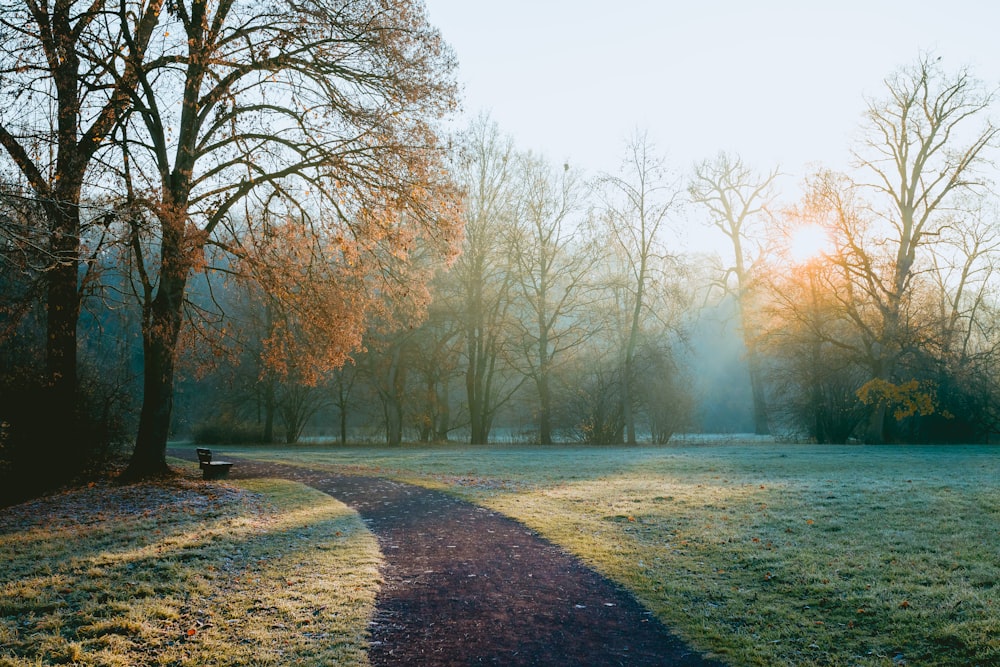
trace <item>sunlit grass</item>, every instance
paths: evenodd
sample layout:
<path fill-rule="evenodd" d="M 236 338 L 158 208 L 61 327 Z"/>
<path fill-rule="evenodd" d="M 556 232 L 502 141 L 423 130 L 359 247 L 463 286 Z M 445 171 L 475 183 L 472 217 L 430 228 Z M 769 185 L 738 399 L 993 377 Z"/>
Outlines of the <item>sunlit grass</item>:
<path fill-rule="evenodd" d="M 662 620 L 702 650 L 713 651 L 734 665 L 1000 665 L 1000 448 L 727 446 L 671 448 L 427 448 L 270 451 L 267 456 L 377 473 L 446 489 L 521 520 L 627 587 Z"/>
<path fill-rule="evenodd" d="M 218 484 L 189 479 L 166 484 L 87 488 L 0 511 L 0 666 L 22 666 L 44 664 L 107 665 L 366 665 L 366 633 L 379 583 L 377 542 L 351 509 L 321 493 L 290 481 L 263 480 Z"/>

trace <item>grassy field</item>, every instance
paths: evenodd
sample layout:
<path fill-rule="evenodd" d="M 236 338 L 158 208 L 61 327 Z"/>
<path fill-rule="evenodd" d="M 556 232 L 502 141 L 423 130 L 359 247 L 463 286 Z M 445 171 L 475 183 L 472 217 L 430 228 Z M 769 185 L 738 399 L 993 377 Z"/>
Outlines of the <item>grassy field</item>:
<path fill-rule="evenodd" d="M 840 447 L 729 445 L 650 448 L 360 448 L 356 449 L 228 450 L 237 453 L 392 477 L 447 490 L 521 520 L 634 592 L 637 598 L 686 639 L 736 665 L 999 665 L 1000 657 L 1000 449 L 994 447 Z"/>
<path fill-rule="evenodd" d="M 95 485 L 0 511 L 0 667 L 61 664 L 122 666 L 145 665 L 366 665 L 366 630 L 379 584 L 377 543 L 352 510 L 322 493 L 291 482 L 268 480 L 221 484 L 196 481 L 197 467 L 177 462 L 188 476 L 168 483 L 120 487 Z"/>

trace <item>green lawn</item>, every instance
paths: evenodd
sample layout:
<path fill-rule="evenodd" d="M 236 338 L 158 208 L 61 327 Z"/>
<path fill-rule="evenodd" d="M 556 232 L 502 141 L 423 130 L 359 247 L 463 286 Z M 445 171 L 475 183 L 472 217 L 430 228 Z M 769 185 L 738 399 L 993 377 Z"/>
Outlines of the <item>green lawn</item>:
<path fill-rule="evenodd" d="M 0 511 L 0 667 L 66 664 L 128 666 L 367 665 L 367 630 L 379 584 L 377 542 L 353 511 L 327 495 L 295 483 L 279 480 L 221 483 L 201 483 L 195 466 L 176 462 L 187 476 L 169 483 L 87 487 Z"/>
<path fill-rule="evenodd" d="M 446 490 L 519 519 L 627 587 L 664 621 L 701 650 L 712 651 L 735 665 L 1000 665 L 1000 447 L 845 447 L 730 445 L 649 448 L 491 447 L 232 449 L 228 452 L 388 476 Z"/>

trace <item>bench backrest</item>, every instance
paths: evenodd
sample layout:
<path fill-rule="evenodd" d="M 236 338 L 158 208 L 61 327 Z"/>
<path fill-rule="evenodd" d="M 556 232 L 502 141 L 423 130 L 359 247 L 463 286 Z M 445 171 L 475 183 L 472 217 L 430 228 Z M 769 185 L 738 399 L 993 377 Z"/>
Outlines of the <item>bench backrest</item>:
<path fill-rule="evenodd" d="M 203 448 L 197 448 L 196 451 L 199 459 L 199 463 L 210 463 L 212 459 L 212 454 L 211 450 Z"/>

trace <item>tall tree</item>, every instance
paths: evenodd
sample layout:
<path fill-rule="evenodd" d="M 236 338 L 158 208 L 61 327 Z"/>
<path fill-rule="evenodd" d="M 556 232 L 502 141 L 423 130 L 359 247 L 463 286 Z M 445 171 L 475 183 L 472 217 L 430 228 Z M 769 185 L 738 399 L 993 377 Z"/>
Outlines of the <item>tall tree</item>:
<path fill-rule="evenodd" d="M 514 319 L 513 324 L 521 341 L 517 363 L 534 384 L 538 397 L 538 423 L 540 444 L 552 444 L 553 426 L 553 384 L 559 364 L 567 353 L 579 347 L 594 331 L 586 316 L 586 308 L 591 297 L 587 280 L 591 273 L 593 253 L 571 216 L 583 207 L 583 185 L 577 175 L 566 164 L 558 174 L 541 158 L 526 154 L 521 161 L 518 178 L 523 182 L 518 216 L 509 232 L 514 288 L 523 316 Z"/>
<path fill-rule="evenodd" d="M 662 158 L 656 155 L 651 141 L 644 134 L 637 134 L 628 143 L 621 171 L 616 175 L 605 175 L 600 179 L 602 203 L 600 221 L 609 243 L 608 268 L 615 273 L 606 284 L 613 293 L 615 309 L 624 315 L 617 327 L 620 336 L 621 398 L 627 444 L 636 444 L 635 393 L 636 355 L 644 327 L 650 318 L 670 319 L 670 313 L 657 311 L 654 307 L 658 295 L 656 287 L 666 285 L 664 269 L 673 260 L 665 245 L 669 216 L 677 205 L 680 190 L 670 177 Z"/>
<path fill-rule="evenodd" d="M 734 262 L 721 282 L 728 292 L 730 283 L 729 276 L 736 280 L 732 291 L 735 295 L 741 330 L 746 351 L 752 393 L 755 433 L 769 434 L 765 386 L 752 315 L 753 266 L 760 255 L 759 248 L 755 254 L 752 244 L 762 242 L 764 230 L 760 229 L 760 218 L 773 198 L 773 185 L 778 173 L 776 169 L 765 175 L 758 174 L 737 156 L 720 153 L 713 161 L 704 161 L 697 165 L 688 191 L 693 201 L 706 207 L 709 212 L 709 222 L 726 236 L 732 250 Z"/>
<path fill-rule="evenodd" d="M 437 32 L 428 24 L 422 4 L 411 0 L 313 0 L 264 4 L 231 0 L 179 0 L 162 15 L 160 52 L 143 67 L 130 126 L 122 130 L 124 176 L 130 189 L 128 215 L 141 285 L 145 363 L 144 402 L 128 477 L 162 473 L 171 410 L 175 361 L 187 280 L 193 271 L 205 269 L 205 247 L 216 246 L 234 254 L 236 270 L 250 274 L 313 330 L 328 332 L 323 352 L 328 368 L 343 362 L 360 340 L 366 316 L 381 302 L 421 292 L 421 277 L 392 275 L 422 235 L 446 254 L 457 233 L 458 218 L 438 141 L 438 119 L 455 108 L 454 60 Z M 258 202 L 237 230 L 233 214 L 248 196 Z M 293 339 L 274 336 L 271 344 L 281 347 Z"/>
<path fill-rule="evenodd" d="M 51 3 L 28 0 L 6 0 L 0 4 L 0 146 L 44 212 L 48 261 L 45 269 L 47 373 L 58 410 L 67 411 L 73 406 L 77 379 L 77 326 L 80 310 L 81 236 L 88 217 L 81 210 L 87 172 L 104 144 L 131 108 L 130 92 L 134 87 L 163 4 L 161 0 L 120 2 L 60 0 Z"/>
<path fill-rule="evenodd" d="M 938 60 L 924 55 L 913 65 L 899 70 L 885 81 L 887 92 L 885 98 L 869 100 L 866 115 L 866 139 L 854 155 L 869 180 L 858 184 L 870 194 L 872 235 L 864 245 L 859 238 L 850 239 L 844 266 L 851 274 L 852 280 L 877 310 L 877 321 L 872 328 L 867 356 L 873 382 L 893 383 L 900 360 L 908 351 L 907 308 L 922 267 L 926 267 L 928 248 L 938 241 L 956 197 L 985 184 L 978 169 L 987 163 L 987 151 L 994 145 L 998 130 L 986 115 L 994 98 L 965 69 L 953 74 L 943 71 Z M 886 404 L 880 401 L 872 408 L 866 439 L 875 443 L 886 441 Z"/>
<path fill-rule="evenodd" d="M 464 191 L 464 237 L 461 254 L 451 269 L 443 296 L 449 300 L 461 326 L 466 359 L 465 384 L 471 443 L 487 443 L 496 413 L 510 398 L 521 383 L 511 382 L 507 366 L 511 341 L 510 329 L 514 294 L 512 258 L 507 244 L 517 202 L 515 183 L 516 154 L 512 140 L 501 133 L 497 125 L 485 116 L 474 121 L 462 138 L 458 169 L 458 179 Z"/>

